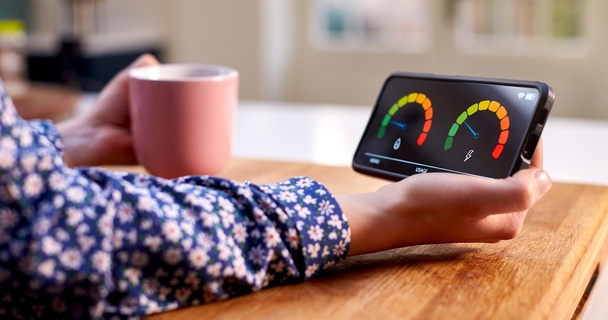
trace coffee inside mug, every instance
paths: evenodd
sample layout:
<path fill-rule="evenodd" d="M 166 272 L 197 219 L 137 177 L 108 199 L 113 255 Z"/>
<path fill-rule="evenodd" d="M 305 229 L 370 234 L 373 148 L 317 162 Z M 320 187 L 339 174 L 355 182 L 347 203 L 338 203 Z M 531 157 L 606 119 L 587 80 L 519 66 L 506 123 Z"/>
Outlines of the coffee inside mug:
<path fill-rule="evenodd" d="M 215 80 L 219 81 L 228 77 L 233 77 L 237 76 L 237 71 L 231 68 L 215 65 L 176 64 L 167 64 L 165 65 L 151 66 L 138 68 L 131 70 L 130 75 L 132 77 L 145 80 L 168 81 L 208 80 L 212 81 Z"/>

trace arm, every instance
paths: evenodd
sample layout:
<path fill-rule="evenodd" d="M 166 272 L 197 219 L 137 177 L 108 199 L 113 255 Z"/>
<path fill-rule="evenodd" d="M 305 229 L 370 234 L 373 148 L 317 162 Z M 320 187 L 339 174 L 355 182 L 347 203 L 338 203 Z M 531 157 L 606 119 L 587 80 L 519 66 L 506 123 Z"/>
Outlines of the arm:
<path fill-rule="evenodd" d="M 145 175 L 111 172 L 95 168 L 70 169 L 64 165 L 58 136 L 49 122 L 27 122 L 20 119 L 0 85 L 0 228 L 0 314 L 29 318 L 137 316 L 237 296 L 277 284 L 298 282 L 312 277 L 347 254 L 349 241 L 349 229 L 333 197 L 323 186 L 307 178 L 294 178 L 281 183 L 263 186 L 209 177 L 189 177 L 167 180 Z"/>

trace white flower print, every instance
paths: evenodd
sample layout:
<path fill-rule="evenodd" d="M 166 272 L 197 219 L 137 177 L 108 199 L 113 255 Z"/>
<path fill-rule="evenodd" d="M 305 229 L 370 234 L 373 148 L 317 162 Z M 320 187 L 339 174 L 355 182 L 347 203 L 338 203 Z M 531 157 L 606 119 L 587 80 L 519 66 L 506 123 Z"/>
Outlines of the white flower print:
<path fill-rule="evenodd" d="M 52 157 L 48 155 L 46 155 L 41 158 L 38 164 L 38 170 L 43 171 L 48 171 L 52 169 L 53 167 Z"/>
<path fill-rule="evenodd" d="M 81 224 L 76 228 L 75 233 L 78 235 L 82 235 L 87 233 L 91 230 L 90 229 L 89 225 L 85 224 Z"/>
<path fill-rule="evenodd" d="M 235 224 L 233 228 L 233 232 L 235 240 L 239 243 L 244 243 L 246 239 L 247 233 L 246 228 L 241 224 Z"/>
<path fill-rule="evenodd" d="M 49 259 L 40 264 L 39 264 L 37 269 L 39 273 L 48 278 L 49 278 L 53 275 L 55 268 L 56 265 L 54 260 Z"/>
<path fill-rule="evenodd" d="M 49 236 L 45 236 L 42 240 L 42 250 L 45 254 L 50 256 L 55 255 L 60 252 L 62 248 L 60 243 L 56 241 L 56 240 Z"/>
<path fill-rule="evenodd" d="M 201 218 L 205 227 L 212 227 L 217 223 L 219 222 L 219 218 L 218 217 L 214 215 L 209 213 L 204 212 L 202 213 L 201 214 Z"/>
<path fill-rule="evenodd" d="M 156 201 L 151 198 L 147 196 L 141 196 L 138 200 L 137 208 L 140 210 L 145 211 L 154 211 L 157 207 L 157 205 Z"/>
<path fill-rule="evenodd" d="M 8 137 L 4 137 L 0 139 L 0 149 L 8 150 L 9 151 L 13 151 L 17 149 L 17 146 L 15 142 L 12 138 Z"/>
<path fill-rule="evenodd" d="M 82 236 L 84 237 L 79 237 L 77 240 L 79 245 L 80 245 L 82 252 L 87 252 L 97 243 L 93 237 L 87 236 Z"/>
<path fill-rule="evenodd" d="M 129 280 L 130 283 L 134 285 L 138 285 L 140 282 L 141 275 L 141 271 L 139 269 L 133 268 L 128 268 L 124 270 L 123 274 L 125 278 Z"/>
<path fill-rule="evenodd" d="M 317 258 L 318 256 L 318 254 L 321 248 L 318 242 L 314 244 L 310 244 L 307 246 L 307 250 L 310 257 L 313 258 Z"/>
<path fill-rule="evenodd" d="M 269 248 L 273 248 L 277 246 L 281 241 L 281 240 L 280 236 L 275 227 L 266 227 L 265 232 L 265 238 L 266 246 Z"/>
<path fill-rule="evenodd" d="M 181 241 L 181 245 L 184 250 L 189 251 L 192 247 L 193 243 L 193 239 L 191 237 L 187 237 L 189 238 L 186 238 Z"/>
<path fill-rule="evenodd" d="M 238 188 L 237 193 L 247 199 L 252 199 L 253 195 L 253 193 L 250 187 L 244 186 Z"/>
<path fill-rule="evenodd" d="M 314 241 L 321 241 L 323 237 L 324 231 L 318 225 L 314 225 L 309 228 L 308 233 L 309 237 Z"/>
<path fill-rule="evenodd" d="M 316 264 L 309 265 L 306 270 L 305 273 L 306 277 L 308 278 L 315 274 L 319 267 L 319 265 L 315 263 Z"/>
<path fill-rule="evenodd" d="M 161 193 L 156 194 L 156 198 L 166 203 L 171 203 L 173 202 L 173 198 L 168 194 L 164 192 L 159 192 Z"/>
<path fill-rule="evenodd" d="M 191 296 L 191 289 L 181 288 L 177 290 L 176 289 L 175 295 L 176 299 L 181 302 L 183 303 L 184 302 Z"/>
<path fill-rule="evenodd" d="M 324 200 L 320 202 L 319 206 L 319 210 L 322 214 L 327 215 L 334 213 L 335 205 L 333 205 L 330 201 L 326 200 Z"/>
<path fill-rule="evenodd" d="M 314 204 L 312 205 L 316 204 L 317 200 L 310 195 L 306 195 L 303 200 L 304 203 L 307 204 Z"/>
<path fill-rule="evenodd" d="M 65 200 L 63 196 L 59 194 L 58 194 L 53 197 L 53 204 L 56 208 L 60 208 L 64 206 L 65 202 Z"/>
<path fill-rule="evenodd" d="M 133 221 L 134 216 L 135 212 L 133 208 L 130 204 L 126 203 L 122 203 L 118 208 L 117 213 L 118 218 L 121 223 L 127 223 Z"/>
<path fill-rule="evenodd" d="M 109 254 L 106 252 L 101 251 L 97 251 L 92 257 L 92 264 L 94 268 L 98 271 L 102 273 L 109 271 L 111 263 L 111 259 Z"/>
<path fill-rule="evenodd" d="M 346 242 L 350 242 L 351 240 L 351 230 L 348 228 L 344 228 L 346 229 L 342 230 L 341 236 Z"/>
<path fill-rule="evenodd" d="M 146 236 L 143 242 L 146 247 L 151 248 L 149 249 L 153 252 L 157 252 L 159 248 L 162 243 L 162 239 L 158 236 Z"/>
<path fill-rule="evenodd" d="M 303 178 L 301 179 L 300 179 L 296 182 L 296 186 L 300 188 L 305 188 L 310 187 L 313 183 L 312 179 L 308 178 Z"/>
<path fill-rule="evenodd" d="M 247 274 L 247 267 L 243 258 L 240 259 L 236 259 L 233 263 L 234 267 L 234 275 L 238 278 L 245 278 Z M 252 262 L 257 263 L 255 260 Z"/>
<path fill-rule="evenodd" d="M 214 207 L 212 201 L 208 199 L 204 198 L 200 198 L 199 200 L 200 200 L 198 204 L 202 207 L 205 211 L 210 212 L 212 211 Z"/>
<path fill-rule="evenodd" d="M 279 198 L 280 200 L 288 203 L 292 203 L 297 201 L 297 197 L 295 193 L 285 190 L 286 191 L 281 191 L 279 194 Z"/>
<path fill-rule="evenodd" d="M 153 221 L 149 219 L 144 219 L 143 221 L 142 219 L 140 226 L 141 230 L 147 230 L 151 228 L 153 224 Z"/>
<path fill-rule="evenodd" d="M 67 184 L 64 177 L 61 173 L 57 172 L 53 172 L 50 176 L 48 182 L 49 180 L 49 186 L 51 190 L 56 191 L 62 191 L 66 189 Z"/>
<path fill-rule="evenodd" d="M 332 240 L 336 240 L 338 237 L 336 232 L 334 231 L 330 232 L 328 235 L 328 239 Z"/>
<path fill-rule="evenodd" d="M 77 186 L 75 187 L 69 187 L 66 193 L 67 199 L 72 202 L 78 204 L 83 202 L 85 198 L 86 194 L 82 188 Z"/>
<path fill-rule="evenodd" d="M 266 216 L 265 212 L 261 209 L 256 207 L 256 208 L 253 209 L 253 214 L 255 221 L 259 224 L 264 224 L 268 219 Z"/>
<path fill-rule="evenodd" d="M 253 230 L 249 233 L 249 237 L 252 238 L 259 239 L 261 236 L 260 230 L 259 229 L 255 229 Z"/>
<path fill-rule="evenodd" d="M 300 231 L 302 231 L 305 225 L 304 221 L 297 221 L 296 224 L 296 229 Z"/>
<path fill-rule="evenodd" d="M 219 259 L 224 261 L 228 261 L 231 255 L 232 255 L 232 251 L 230 249 L 227 245 L 223 243 L 219 243 L 217 247 L 218 251 L 218 257 Z M 236 251 L 235 254 L 238 254 Z"/>
<path fill-rule="evenodd" d="M 321 188 L 318 189 L 314 192 L 321 196 L 326 195 L 327 193 L 327 191 L 325 189 Z"/>
<path fill-rule="evenodd" d="M 189 260 L 192 265 L 193 266 L 197 269 L 201 269 L 206 266 L 209 261 L 209 257 L 207 253 L 207 251 L 200 249 L 195 249 L 190 252 L 189 256 Z"/>
<path fill-rule="evenodd" d="M 50 219 L 42 218 L 41 219 L 37 221 L 34 225 L 34 231 L 35 235 L 42 236 L 40 235 L 46 234 L 51 226 L 51 221 L 48 220 Z"/>
<path fill-rule="evenodd" d="M 229 228 L 233 223 L 234 225 L 235 219 L 234 215 L 232 212 L 224 211 L 226 210 L 222 210 L 218 212 L 221 218 L 224 228 Z"/>
<path fill-rule="evenodd" d="M 342 229 L 342 224 L 343 222 L 338 215 L 333 215 L 330 217 L 330 221 L 329 219 L 328 224 L 336 228 L 337 229 Z"/>
<path fill-rule="evenodd" d="M 7 126 L 10 126 L 14 124 L 16 119 L 15 115 L 11 112 L 7 110 L 8 111 L 1 112 L 2 116 L 0 119 L 1 122 Z M 2 104 L 9 106 L 12 104 L 8 102 L 7 100 L 2 101 Z"/>
<path fill-rule="evenodd" d="M 141 251 L 137 250 L 132 253 L 131 260 L 131 264 L 134 266 L 139 267 L 143 267 L 148 264 L 149 258 L 147 254 Z"/>
<path fill-rule="evenodd" d="M 32 172 L 34 169 L 38 160 L 37 156 L 34 154 L 27 154 L 21 158 L 21 165 L 25 172 Z"/>
<path fill-rule="evenodd" d="M 265 251 L 260 244 L 255 247 L 251 248 L 248 255 L 249 260 L 251 260 L 254 264 L 261 265 L 264 263 L 265 259 Z"/>
<path fill-rule="evenodd" d="M 0 209 L 0 231 L 2 227 L 3 228 L 8 228 L 6 229 L 13 227 L 17 222 L 19 218 L 17 214 L 11 210 L 5 209 Z"/>
<path fill-rule="evenodd" d="M 32 135 L 29 131 L 23 130 L 25 131 L 21 132 L 20 139 L 20 146 L 24 148 L 30 147 L 33 141 Z"/>
<path fill-rule="evenodd" d="M 82 261 L 82 257 L 80 251 L 75 249 L 68 249 L 61 253 L 59 257 L 61 264 L 67 268 L 75 270 L 79 268 L 81 265 Z"/>
<path fill-rule="evenodd" d="M 124 233 L 122 230 L 119 229 L 115 231 L 112 237 L 112 245 L 116 248 L 121 248 L 123 247 Z"/>
<path fill-rule="evenodd" d="M 316 219 L 316 223 L 319 224 L 323 224 L 325 221 L 325 217 L 323 216 L 317 216 Z"/>
<path fill-rule="evenodd" d="M 83 215 L 81 211 L 73 207 L 69 207 L 66 211 L 67 219 L 67 223 L 68 225 L 73 227 L 80 223 L 83 219 Z"/>
<path fill-rule="evenodd" d="M 112 232 L 114 227 L 113 220 L 111 216 L 112 215 L 104 214 L 99 220 L 97 225 L 100 232 L 104 235 L 110 235 Z"/>
<path fill-rule="evenodd" d="M 304 219 L 305 218 L 311 214 L 310 209 L 309 211 L 308 207 L 303 207 L 299 204 L 298 204 L 294 206 L 294 208 L 300 217 Z"/>
<path fill-rule="evenodd" d="M 225 198 L 219 198 L 218 201 L 219 204 L 222 209 L 229 212 L 234 212 L 235 210 L 234 204 L 229 200 Z"/>
<path fill-rule="evenodd" d="M 165 252 L 163 256 L 164 261 L 170 265 L 174 265 L 180 263 L 182 260 L 182 251 L 178 248 L 170 248 L 165 251 Z"/>
<path fill-rule="evenodd" d="M 346 247 L 347 245 L 345 241 L 340 241 L 339 244 L 336 245 L 333 250 L 333 254 L 339 256 L 343 256 L 346 251 Z"/>
<path fill-rule="evenodd" d="M 325 257 L 323 258 L 327 257 L 330 253 L 329 247 L 328 246 L 324 246 L 323 248 L 322 257 Z"/>
<path fill-rule="evenodd" d="M 5 169 L 11 168 L 14 166 L 15 158 L 13 154 L 5 150 L 0 150 L 0 168 Z"/>
<path fill-rule="evenodd" d="M 221 273 L 222 268 L 221 270 L 222 264 L 219 262 L 217 262 L 207 267 L 206 271 L 210 276 L 215 277 L 219 277 Z"/>
<path fill-rule="evenodd" d="M 191 236 L 195 233 L 194 232 L 195 227 L 193 223 L 189 221 L 184 221 L 180 223 L 180 226 L 183 232 L 189 236 Z"/>
<path fill-rule="evenodd" d="M 300 242 L 299 237 L 299 235 L 296 229 L 291 228 L 286 232 L 287 240 L 291 248 L 296 249 L 297 249 Z"/>
<path fill-rule="evenodd" d="M 161 310 L 157 302 L 155 301 L 150 301 L 146 306 L 145 304 L 147 314 L 151 314 L 160 312 Z"/>
<path fill-rule="evenodd" d="M 177 205 L 169 204 L 167 205 L 163 205 L 161 210 L 165 215 L 167 217 L 172 219 L 176 218 L 180 215 L 180 211 L 178 206 Z"/>
<path fill-rule="evenodd" d="M 275 211 L 278 217 L 280 222 L 285 223 L 289 218 L 288 214 L 284 211 L 285 210 L 280 209 L 275 210 Z"/>
<path fill-rule="evenodd" d="M 32 197 L 38 196 L 41 192 L 43 188 L 43 184 L 42 180 L 38 174 L 30 174 L 25 178 L 24 185 L 24 190 L 26 195 Z"/>
<path fill-rule="evenodd" d="M 169 221 L 165 221 L 162 225 L 162 231 L 166 239 L 173 242 L 178 242 L 182 237 L 182 231 L 180 227 L 176 221 L 170 220 Z"/>

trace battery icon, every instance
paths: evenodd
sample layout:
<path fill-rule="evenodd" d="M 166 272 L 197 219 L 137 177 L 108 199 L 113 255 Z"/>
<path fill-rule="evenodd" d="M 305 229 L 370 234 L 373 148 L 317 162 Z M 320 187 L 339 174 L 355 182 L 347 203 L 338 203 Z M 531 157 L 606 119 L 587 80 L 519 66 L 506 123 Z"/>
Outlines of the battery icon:
<path fill-rule="evenodd" d="M 536 94 L 534 93 L 527 93 L 525 96 L 525 100 L 534 100 L 536 98 Z"/>

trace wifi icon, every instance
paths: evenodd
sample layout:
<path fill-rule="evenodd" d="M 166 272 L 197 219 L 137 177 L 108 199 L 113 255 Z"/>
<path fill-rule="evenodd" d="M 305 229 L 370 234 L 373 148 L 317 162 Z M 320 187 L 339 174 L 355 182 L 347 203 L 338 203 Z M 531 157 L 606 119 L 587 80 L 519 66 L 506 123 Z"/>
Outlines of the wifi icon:
<path fill-rule="evenodd" d="M 518 98 L 521 99 L 525 97 L 525 93 L 521 92 L 517 94 Z"/>

